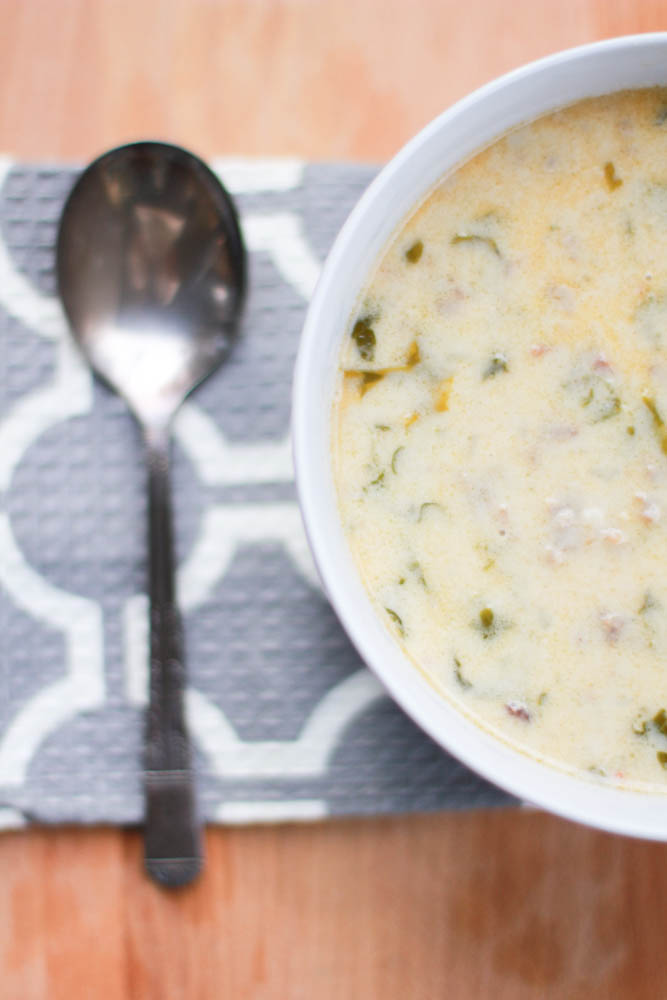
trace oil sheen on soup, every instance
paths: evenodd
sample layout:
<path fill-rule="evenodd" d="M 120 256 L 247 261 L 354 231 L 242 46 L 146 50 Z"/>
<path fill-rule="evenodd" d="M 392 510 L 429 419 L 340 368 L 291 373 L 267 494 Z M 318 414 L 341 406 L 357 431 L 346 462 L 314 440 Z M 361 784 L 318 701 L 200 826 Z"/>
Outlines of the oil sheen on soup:
<path fill-rule="evenodd" d="M 334 459 L 340 511 L 349 544 L 375 608 L 411 660 L 476 722 L 528 754 L 599 780 L 635 787 L 667 787 L 667 92 L 649 89 L 587 100 L 515 130 L 445 177 L 396 234 L 365 288 L 344 340 L 334 412 Z"/>

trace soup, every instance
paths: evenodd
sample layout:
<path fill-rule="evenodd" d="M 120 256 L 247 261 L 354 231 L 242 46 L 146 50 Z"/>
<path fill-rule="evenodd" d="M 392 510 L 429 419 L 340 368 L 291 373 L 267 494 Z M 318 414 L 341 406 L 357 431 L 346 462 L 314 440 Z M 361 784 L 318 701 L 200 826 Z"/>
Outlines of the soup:
<path fill-rule="evenodd" d="M 584 101 L 513 131 L 444 178 L 396 234 L 369 279 L 343 344 L 334 414 L 335 477 L 344 532 L 375 608 L 413 663 L 470 718 L 519 749 L 554 765 L 621 785 L 667 787 L 667 93 L 654 88 Z"/>

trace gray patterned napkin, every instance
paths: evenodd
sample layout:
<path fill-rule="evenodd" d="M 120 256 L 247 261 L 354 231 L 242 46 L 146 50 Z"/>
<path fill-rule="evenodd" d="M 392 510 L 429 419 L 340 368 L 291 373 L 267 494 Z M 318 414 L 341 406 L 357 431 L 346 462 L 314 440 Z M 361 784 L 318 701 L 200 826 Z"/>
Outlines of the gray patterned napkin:
<path fill-rule="evenodd" d="M 227 365 L 202 386 L 185 406 L 175 427 L 174 491 L 180 599 L 184 611 L 189 682 L 186 708 L 195 743 L 201 808 L 210 822 L 245 822 L 487 805 L 513 801 L 440 751 L 388 698 L 357 656 L 321 591 L 301 526 L 294 490 L 288 433 L 291 378 L 303 315 L 322 261 L 344 218 L 375 172 L 367 166 L 304 165 L 293 161 L 223 160 L 213 164 L 238 201 L 250 257 L 250 292 L 241 338 Z M 146 698 L 147 628 L 144 468 L 138 432 L 122 403 L 91 378 L 72 345 L 54 294 L 53 247 L 59 213 L 76 172 L 71 169 L 19 165 L 0 158 L 0 684 L 0 827 L 18 826 L 26 822 L 133 823 L 141 820 L 142 713 Z"/>

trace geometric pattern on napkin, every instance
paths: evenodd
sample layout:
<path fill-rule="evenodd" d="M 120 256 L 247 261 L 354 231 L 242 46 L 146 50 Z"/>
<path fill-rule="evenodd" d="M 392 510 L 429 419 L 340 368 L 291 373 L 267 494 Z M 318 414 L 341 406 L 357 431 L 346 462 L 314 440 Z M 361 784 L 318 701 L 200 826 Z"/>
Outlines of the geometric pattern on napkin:
<path fill-rule="evenodd" d="M 252 822 L 499 804 L 514 801 L 445 754 L 392 703 L 353 649 L 322 592 L 304 535 L 295 496 L 289 438 L 289 410 L 292 373 L 305 308 L 334 235 L 376 170 L 358 165 L 308 165 L 292 160 L 223 160 L 212 163 L 239 205 L 250 265 L 250 289 L 240 338 L 226 365 L 190 397 L 175 421 L 173 483 L 179 598 L 183 612 L 189 683 L 185 705 L 194 742 L 200 809 L 211 822 Z M 54 243 L 61 206 L 78 171 L 59 167 L 19 165 L 3 158 L 0 162 L 0 714 L 0 827 L 28 822 L 135 823 L 142 819 L 141 767 L 143 714 L 147 688 L 146 516 L 145 475 L 139 434 L 123 403 L 91 377 L 71 341 L 54 289 Z"/>

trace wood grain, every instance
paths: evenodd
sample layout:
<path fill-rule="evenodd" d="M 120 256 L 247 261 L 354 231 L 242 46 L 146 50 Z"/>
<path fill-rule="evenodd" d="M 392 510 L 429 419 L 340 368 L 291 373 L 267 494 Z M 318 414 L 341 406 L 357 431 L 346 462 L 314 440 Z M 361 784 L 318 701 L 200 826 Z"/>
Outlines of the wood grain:
<path fill-rule="evenodd" d="M 139 835 L 118 831 L 37 830 L 0 836 L 0 995 L 11 1000 L 62 1000 L 81 997 L 132 1000 L 301 1000 L 345 1000 L 583 998 L 652 998 L 662 995 L 667 856 L 664 847 L 597 833 L 539 813 L 504 811 L 209 832 L 207 874 L 196 887 L 167 896 L 143 879 Z M 471 89 L 505 70 L 563 47 L 612 35 L 667 29 L 665 0 L 420 0 L 0 0 L 0 149 L 30 160 L 88 159 L 111 145 L 143 136 L 181 142 L 208 156 L 227 153 L 383 160 L 440 110 Z"/>
<path fill-rule="evenodd" d="M 0 143 L 25 158 L 85 159 L 118 142 L 149 136 L 185 143 L 201 153 L 286 154 L 318 159 L 357 158 L 377 161 L 388 157 L 420 127 L 457 98 L 501 72 L 564 47 L 616 34 L 667 28 L 667 8 L 662 0 L 493 0 L 422 0 L 418 3 L 395 0 L 98 0 L 0 0 L 3 24 L 0 40 Z"/>
<path fill-rule="evenodd" d="M 539 813 L 501 811 L 208 832 L 208 869 L 199 885 L 168 895 L 141 877 L 141 838 L 131 833 L 67 831 L 4 835 L 0 849 L 3 996 L 25 1000 L 69 1000 L 73 997 L 137 1000 L 244 998 L 255 1000 L 341 1000 L 399 998 L 606 1000 L 622 997 L 642 1000 L 661 996 L 667 879 L 664 847 L 598 833 Z"/>

